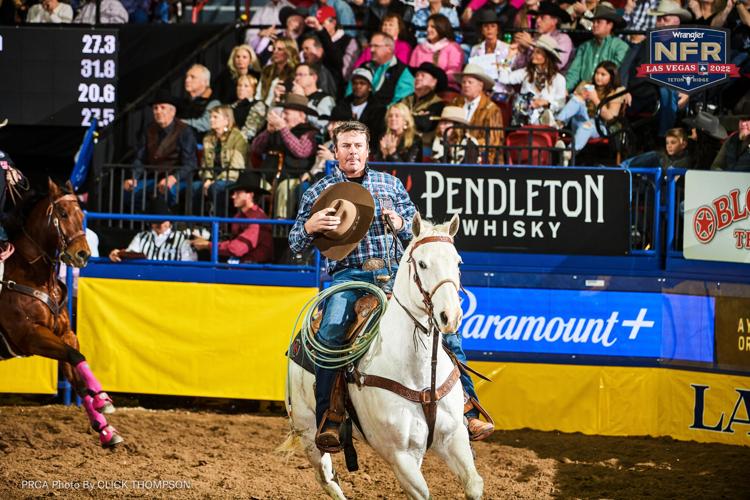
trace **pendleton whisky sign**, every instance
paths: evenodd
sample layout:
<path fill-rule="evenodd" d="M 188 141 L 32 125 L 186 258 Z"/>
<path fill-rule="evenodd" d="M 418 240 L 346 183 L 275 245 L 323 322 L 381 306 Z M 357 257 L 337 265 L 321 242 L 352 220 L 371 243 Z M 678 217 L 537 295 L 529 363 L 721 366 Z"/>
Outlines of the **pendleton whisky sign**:
<path fill-rule="evenodd" d="M 643 64 L 638 67 L 637 77 L 648 77 L 656 83 L 689 94 L 724 82 L 728 77 L 740 77 L 737 65 L 727 63 L 730 51 L 727 30 L 690 26 L 672 28 L 663 28 L 650 31 L 646 43 L 649 43 L 650 57 L 650 64 Z"/>

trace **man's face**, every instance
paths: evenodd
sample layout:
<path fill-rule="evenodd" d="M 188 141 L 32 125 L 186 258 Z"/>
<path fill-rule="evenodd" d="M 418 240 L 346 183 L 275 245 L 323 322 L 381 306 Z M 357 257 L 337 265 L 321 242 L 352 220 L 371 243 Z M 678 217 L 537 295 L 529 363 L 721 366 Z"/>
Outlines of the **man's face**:
<path fill-rule="evenodd" d="M 190 68 L 186 74 L 184 86 L 186 92 L 193 96 L 197 96 L 203 94 L 207 88 L 207 87 L 200 70 L 197 68 Z"/>
<path fill-rule="evenodd" d="M 352 79 L 352 92 L 355 98 L 364 98 L 368 97 L 370 93 L 371 87 L 370 83 L 365 79 L 360 77 L 356 77 Z"/>
<path fill-rule="evenodd" d="M 165 128 L 171 124 L 175 117 L 176 113 L 176 109 L 173 105 L 166 103 L 157 103 L 152 106 L 153 117 L 155 121 L 160 128 Z"/>
<path fill-rule="evenodd" d="M 304 89 L 310 88 L 315 86 L 315 82 L 314 78 L 311 73 L 309 67 L 305 65 L 301 65 L 296 68 L 294 82 L 299 85 Z"/>
<path fill-rule="evenodd" d="M 665 142 L 665 147 L 666 151 L 669 156 L 673 156 L 683 151 L 686 147 L 686 143 L 677 137 L 667 136 Z"/>
<path fill-rule="evenodd" d="M 302 45 L 302 49 L 304 56 L 305 62 L 312 63 L 318 63 L 322 59 L 324 51 L 323 51 L 322 47 L 316 47 L 315 42 L 310 39 L 306 39 Z"/>
<path fill-rule="evenodd" d="M 164 233 L 171 228 L 171 222 L 167 221 L 162 222 L 153 223 L 152 222 L 151 227 L 154 232 L 159 235 Z"/>
<path fill-rule="evenodd" d="M 745 137 L 750 136 L 750 120 L 740 120 L 739 123 L 739 135 L 740 139 L 744 139 Z"/>
<path fill-rule="evenodd" d="M 557 23 L 557 18 L 553 16 L 547 14 L 543 14 L 537 17 L 537 29 L 540 34 L 547 34 L 555 30 Z"/>
<path fill-rule="evenodd" d="M 680 26 L 680 22 L 681 22 L 679 17 L 675 15 L 668 15 L 662 16 L 657 17 L 656 22 L 656 27 L 661 28 L 661 27 Z"/>
<path fill-rule="evenodd" d="M 435 89 L 437 84 L 437 79 L 429 73 L 422 71 L 417 71 L 415 78 L 415 84 L 414 82 L 415 89 L 419 89 L 423 90 L 430 91 Z"/>
<path fill-rule="evenodd" d="M 232 192 L 231 197 L 233 204 L 234 208 L 241 208 L 245 206 L 248 199 L 252 200 L 253 193 L 240 189 L 238 189 Z"/>
<path fill-rule="evenodd" d="M 599 39 L 603 39 L 610 35 L 612 31 L 613 27 L 613 22 L 608 20 L 602 19 L 596 19 L 593 21 L 592 32 L 595 37 Z"/>
<path fill-rule="evenodd" d="M 338 133 L 335 156 L 339 163 L 339 167 L 346 177 L 360 177 L 364 171 L 367 159 L 369 155 L 369 149 L 366 137 L 364 133 L 356 131 Z"/>
<path fill-rule="evenodd" d="M 461 93 L 466 99 L 473 100 L 481 94 L 483 90 L 484 84 L 481 80 L 472 76 L 463 76 L 461 82 Z"/>
<path fill-rule="evenodd" d="M 385 39 L 381 36 L 376 35 L 372 37 L 370 46 L 372 54 L 372 59 L 379 65 L 385 64 L 387 62 L 393 57 L 393 49 L 385 44 Z"/>
<path fill-rule="evenodd" d="M 288 34 L 295 38 L 299 36 L 303 32 L 304 28 L 304 19 L 300 16 L 296 15 L 292 15 L 287 18 L 286 23 L 286 30 Z"/>
<path fill-rule="evenodd" d="M 302 111 L 291 109 L 287 109 L 285 108 L 282 113 L 282 116 L 286 122 L 290 129 L 306 121 L 306 114 Z"/>

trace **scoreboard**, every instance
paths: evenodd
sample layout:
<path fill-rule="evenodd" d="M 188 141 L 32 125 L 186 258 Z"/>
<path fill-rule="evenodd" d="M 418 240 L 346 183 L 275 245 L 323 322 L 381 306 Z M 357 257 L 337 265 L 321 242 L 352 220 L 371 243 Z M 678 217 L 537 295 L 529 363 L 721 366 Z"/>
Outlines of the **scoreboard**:
<path fill-rule="evenodd" d="M 119 44 L 117 30 L 70 27 L 0 27 L 0 121 L 7 118 L 12 125 L 88 126 L 95 117 L 102 127 L 114 120 L 117 107 L 118 54 Z"/>

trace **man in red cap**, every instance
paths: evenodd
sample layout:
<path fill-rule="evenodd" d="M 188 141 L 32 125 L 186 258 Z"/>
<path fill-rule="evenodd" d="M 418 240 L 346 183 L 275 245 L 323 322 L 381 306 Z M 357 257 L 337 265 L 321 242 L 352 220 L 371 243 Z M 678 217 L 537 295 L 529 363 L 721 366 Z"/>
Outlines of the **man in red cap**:
<path fill-rule="evenodd" d="M 324 4 L 317 11 L 316 16 L 309 16 L 306 20 L 306 25 L 314 30 L 322 45 L 326 55 L 325 62 L 333 72 L 338 72 L 344 81 L 348 80 L 353 69 L 353 65 L 359 53 L 359 46 L 355 38 L 347 34 L 339 28 L 335 8 Z"/>

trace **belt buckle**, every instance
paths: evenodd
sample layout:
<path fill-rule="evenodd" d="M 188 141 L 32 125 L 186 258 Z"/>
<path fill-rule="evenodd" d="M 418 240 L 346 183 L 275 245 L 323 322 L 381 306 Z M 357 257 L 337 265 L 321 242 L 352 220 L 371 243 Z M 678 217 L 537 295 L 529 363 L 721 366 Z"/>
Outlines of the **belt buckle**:
<path fill-rule="evenodd" d="M 365 261 L 362 265 L 361 269 L 364 271 L 372 271 L 379 270 L 385 268 L 385 263 L 384 259 L 380 258 L 370 258 Z"/>

